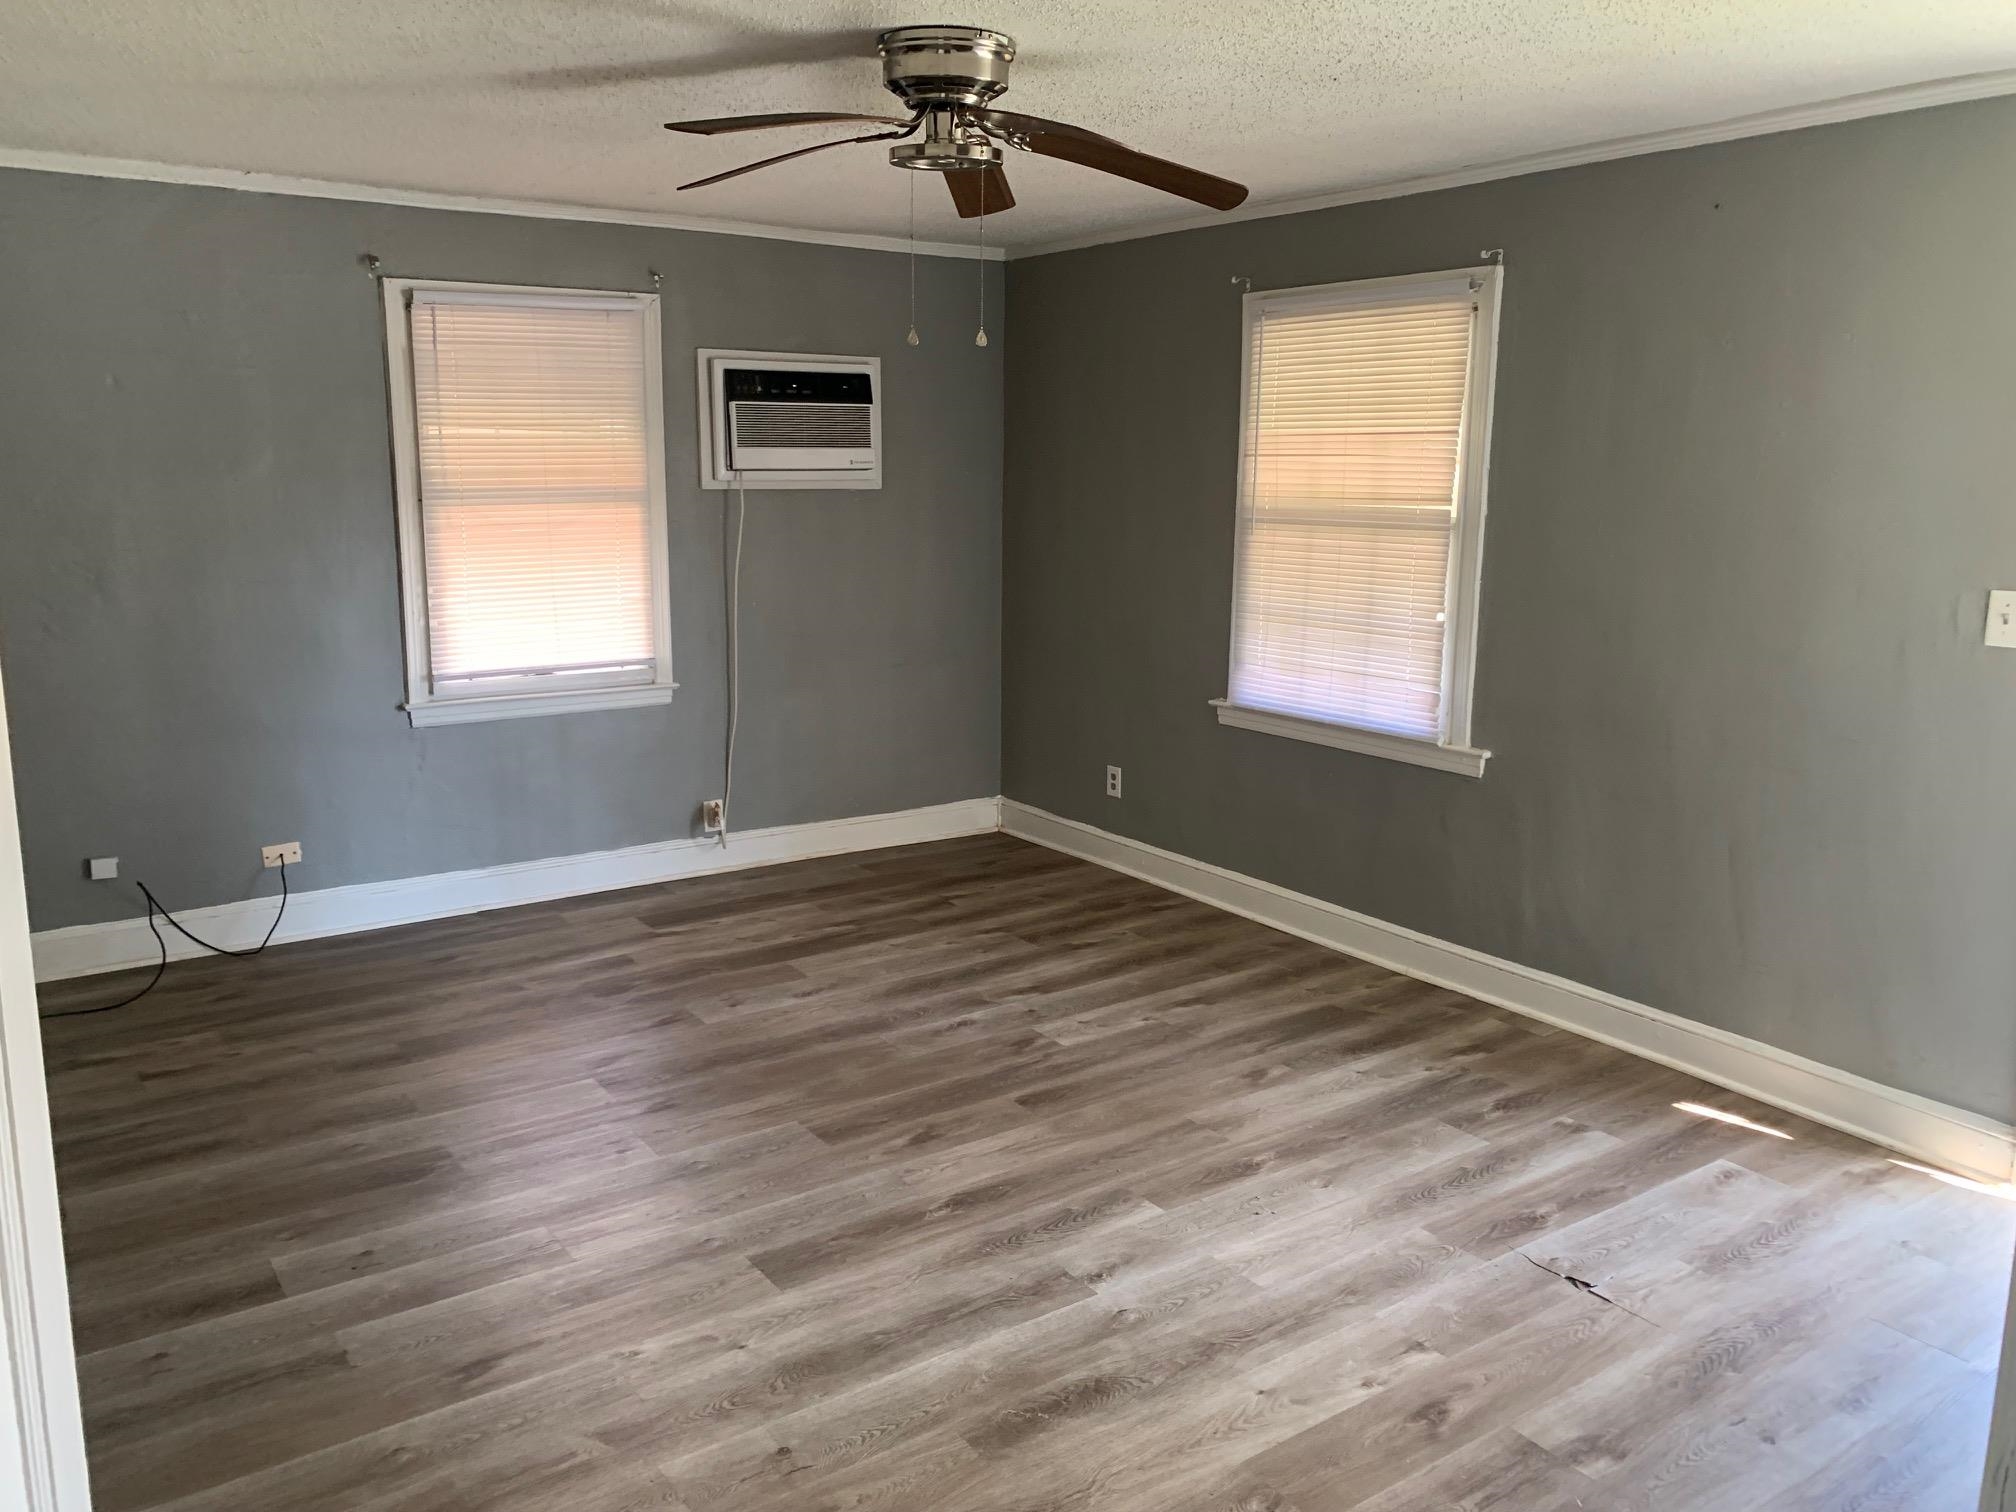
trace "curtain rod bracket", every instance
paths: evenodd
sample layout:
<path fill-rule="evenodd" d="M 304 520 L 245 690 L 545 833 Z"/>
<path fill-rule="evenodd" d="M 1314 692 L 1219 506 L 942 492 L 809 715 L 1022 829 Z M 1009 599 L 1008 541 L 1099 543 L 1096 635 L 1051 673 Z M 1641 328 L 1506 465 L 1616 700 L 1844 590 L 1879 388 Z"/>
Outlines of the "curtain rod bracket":
<path fill-rule="evenodd" d="M 382 266 L 381 259 L 376 255 L 366 251 L 360 258 L 360 262 L 364 267 L 369 277 L 376 278 L 380 276 Z"/>
<path fill-rule="evenodd" d="M 1493 249 L 1483 249 L 1479 254 L 1485 261 L 1502 266 L 1505 254 L 1503 247 Z"/>
<path fill-rule="evenodd" d="M 662 291 L 663 276 L 661 272 L 654 268 L 648 268 L 647 272 L 651 280 L 654 291 Z"/>
<path fill-rule="evenodd" d="M 1244 292 L 1250 294 L 1252 290 L 1252 285 L 1250 277 L 1243 275 L 1233 275 L 1230 280 L 1231 284 L 1242 286 Z"/>

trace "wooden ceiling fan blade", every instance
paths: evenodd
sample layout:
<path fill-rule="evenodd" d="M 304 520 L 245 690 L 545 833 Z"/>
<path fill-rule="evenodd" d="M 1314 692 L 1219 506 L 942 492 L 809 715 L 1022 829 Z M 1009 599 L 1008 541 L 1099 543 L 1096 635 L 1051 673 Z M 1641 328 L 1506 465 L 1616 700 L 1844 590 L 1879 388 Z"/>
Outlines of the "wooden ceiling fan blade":
<path fill-rule="evenodd" d="M 1004 170 L 996 165 L 990 167 L 949 170 L 943 173 L 959 216 L 963 218 L 975 218 L 1013 208 L 1016 203 Z"/>
<path fill-rule="evenodd" d="M 708 186 L 776 164 L 834 147 L 887 139 L 909 135 L 907 131 L 873 133 L 849 138 L 825 141 L 776 155 L 677 186 L 680 191 Z"/>
<path fill-rule="evenodd" d="M 665 123 L 665 129 L 693 134 L 710 135 L 802 125 L 862 122 L 894 126 L 910 125 L 909 118 L 842 112 L 782 112 L 767 114 L 737 116 Z"/>
<path fill-rule="evenodd" d="M 971 117 L 1012 144 L 1037 154 L 1070 161 L 1197 202 L 1217 210 L 1230 210 L 1243 202 L 1249 193 L 1245 186 L 1172 161 L 1136 151 L 1112 139 L 1082 128 L 1008 111 L 985 109 L 973 111 Z"/>

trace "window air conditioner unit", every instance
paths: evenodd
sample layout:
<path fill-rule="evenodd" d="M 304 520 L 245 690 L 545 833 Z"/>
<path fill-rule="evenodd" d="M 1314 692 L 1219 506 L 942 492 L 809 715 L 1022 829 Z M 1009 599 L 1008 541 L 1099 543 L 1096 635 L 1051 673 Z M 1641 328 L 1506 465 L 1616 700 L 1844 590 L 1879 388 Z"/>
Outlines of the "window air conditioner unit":
<path fill-rule="evenodd" d="M 702 486 L 721 489 L 741 485 L 763 488 L 879 488 L 881 484 L 879 405 L 880 359 L 703 349 L 699 351 Z"/>

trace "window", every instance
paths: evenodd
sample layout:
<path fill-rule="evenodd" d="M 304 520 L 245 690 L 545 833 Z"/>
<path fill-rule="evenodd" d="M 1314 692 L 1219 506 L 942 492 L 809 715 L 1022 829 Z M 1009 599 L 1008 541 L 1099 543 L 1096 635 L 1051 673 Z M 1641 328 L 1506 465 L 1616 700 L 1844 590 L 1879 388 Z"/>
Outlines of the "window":
<path fill-rule="evenodd" d="M 415 726 L 667 702 L 671 695 L 658 300 L 657 296 L 386 279 L 385 290 L 407 667 L 407 711 Z"/>
<path fill-rule="evenodd" d="M 1444 273 L 1251 294 L 1245 300 L 1246 364 L 1229 692 L 1217 705 L 1220 722 L 1480 776 L 1487 753 L 1470 748 L 1469 713 L 1500 268 L 1489 266 Z"/>

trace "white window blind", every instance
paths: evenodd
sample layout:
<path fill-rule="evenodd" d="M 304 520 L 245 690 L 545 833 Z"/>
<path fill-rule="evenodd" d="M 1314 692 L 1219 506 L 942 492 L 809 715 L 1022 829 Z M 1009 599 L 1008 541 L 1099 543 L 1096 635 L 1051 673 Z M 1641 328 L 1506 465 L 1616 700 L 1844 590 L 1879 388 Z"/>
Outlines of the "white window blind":
<path fill-rule="evenodd" d="M 656 306 L 629 296 L 509 294 L 415 287 L 409 301 L 413 456 L 423 557 L 427 695 L 437 699 L 651 684 L 661 680 L 654 513 L 663 503 L 653 484 L 654 339 L 646 324 Z"/>
<path fill-rule="evenodd" d="M 1465 508 L 1466 448 L 1472 430 L 1480 307 L 1475 278 L 1439 276 L 1249 299 L 1246 408 L 1229 705 L 1437 743 L 1467 740 L 1467 730 L 1452 727 L 1452 654 L 1467 629 L 1456 570 Z"/>

